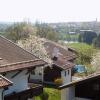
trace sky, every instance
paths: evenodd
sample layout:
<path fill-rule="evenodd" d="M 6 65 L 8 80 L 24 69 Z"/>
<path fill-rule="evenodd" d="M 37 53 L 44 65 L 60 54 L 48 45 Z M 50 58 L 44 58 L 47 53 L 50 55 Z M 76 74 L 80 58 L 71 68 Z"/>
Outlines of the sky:
<path fill-rule="evenodd" d="M 28 20 L 32 22 L 38 21 L 51 23 L 56 22 L 71 22 L 88 21 L 95 21 L 97 17 L 98 21 L 100 21 L 100 0 L 0 0 L 0 22 L 18 22 L 26 20 Z"/>

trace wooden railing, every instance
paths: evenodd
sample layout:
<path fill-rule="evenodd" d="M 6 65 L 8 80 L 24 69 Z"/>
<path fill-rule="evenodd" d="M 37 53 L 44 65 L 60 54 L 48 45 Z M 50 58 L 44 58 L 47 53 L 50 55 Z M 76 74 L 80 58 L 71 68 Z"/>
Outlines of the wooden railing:
<path fill-rule="evenodd" d="M 35 96 L 40 95 L 43 91 L 43 87 L 39 85 L 38 85 L 34 87 L 23 91 L 19 92 L 18 93 L 14 92 L 11 94 L 5 96 L 4 99 L 5 100 L 28 100 L 26 99 L 31 98 Z"/>

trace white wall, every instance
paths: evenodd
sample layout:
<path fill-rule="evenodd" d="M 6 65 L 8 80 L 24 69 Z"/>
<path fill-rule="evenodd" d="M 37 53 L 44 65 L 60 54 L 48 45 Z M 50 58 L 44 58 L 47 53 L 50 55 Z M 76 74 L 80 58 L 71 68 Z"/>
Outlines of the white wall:
<path fill-rule="evenodd" d="M 74 87 L 70 87 L 68 88 L 62 89 L 61 92 L 61 100 L 75 100 L 75 88 Z M 63 82 L 63 86 L 65 84 L 67 84 L 72 81 L 71 70 L 72 69 L 66 69 L 68 70 L 63 70 L 61 73 L 61 77 Z"/>
<path fill-rule="evenodd" d="M 12 93 L 13 92 L 19 92 L 23 90 L 26 90 L 28 87 L 28 75 L 24 74 L 28 71 L 26 70 L 23 71 L 13 78 L 10 78 L 17 72 L 19 71 L 13 72 L 11 72 L 7 73 L 5 77 L 7 78 L 13 82 L 13 86 L 10 86 L 8 90 L 5 91 L 5 95 L 8 94 Z"/>
<path fill-rule="evenodd" d="M 74 87 L 71 87 L 63 89 L 61 91 L 61 100 L 76 100 L 75 97 L 75 88 Z"/>
<path fill-rule="evenodd" d="M 34 70 L 35 74 L 31 74 L 30 77 L 30 79 L 37 79 L 42 80 L 43 76 L 43 68 L 41 67 L 36 67 Z M 41 75 L 40 76 L 40 74 L 41 74 Z"/>
<path fill-rule="evenodd" d="M 3 89 L 0 89 L 0 100 L 2 100 L 2 93 Z"/>
<path fill-rule="evenodd" d="M 69 84 L 67 83 L 71 82 L 71 69 L 69 69 L 61 71 L 61 77 L 64 85 L 65 84 Z"/>

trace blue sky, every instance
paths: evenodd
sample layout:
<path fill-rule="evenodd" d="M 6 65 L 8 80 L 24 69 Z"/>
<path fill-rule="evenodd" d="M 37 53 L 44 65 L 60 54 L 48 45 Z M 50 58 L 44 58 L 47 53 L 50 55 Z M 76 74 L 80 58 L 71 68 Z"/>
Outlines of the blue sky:
<path fill-rule="evenodd" d="M 37 20 L 39 21 L 46 22 L 61 22 L 84 21 L 93 21 L 97 18 L 100 22 L 100 0 L 0 0 L 0 21 L 5 22 L 11 22 L 27 20 L 28 19 L 33 22 Z"/>

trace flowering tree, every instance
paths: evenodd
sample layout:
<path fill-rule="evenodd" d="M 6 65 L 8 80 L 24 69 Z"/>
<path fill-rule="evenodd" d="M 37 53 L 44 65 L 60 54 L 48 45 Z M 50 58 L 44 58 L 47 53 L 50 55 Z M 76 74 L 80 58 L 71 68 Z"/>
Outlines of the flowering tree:
<path fill-rule="evenodd" d="M 30 52 L 31 52 L 36 56 L 51 64 L 52 61 L 51 60 L 48 54 L 47 55 L 47 51 L 45 49 L 44 44 L 43 46 L 45 39 L 44 38 L 40 38 L 33 35 L 31 35 L 26 39 L 20 40 L 18 41 L 18 45 L 23 48 Z"/>

